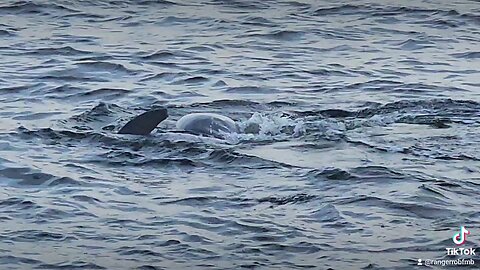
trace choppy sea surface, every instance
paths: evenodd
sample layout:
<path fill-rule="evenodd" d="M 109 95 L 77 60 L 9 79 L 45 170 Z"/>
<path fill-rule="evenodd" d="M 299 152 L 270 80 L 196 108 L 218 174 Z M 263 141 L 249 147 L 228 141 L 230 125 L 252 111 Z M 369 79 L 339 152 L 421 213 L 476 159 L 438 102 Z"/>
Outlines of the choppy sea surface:
<path fill-rule="evenodd" d="M 216 0 L 166 1 L 159 0 L 5 1 L 0 2 L 0 269 L 413 269 L 418 259 L 448 259 L 444 248 L 455 246 L 451 238 L 462 224 L 471 232 L 465 247 L 480 247 L 480 1 L 387 1 Z M 221 113 L 238 122 L 241 132 L 221 140 L 176 133 L 175 120 L 191 112 Z M 120 135 L 116 133 L 129 119 L 147 110 L 166 106 L 170 115 L 151 136 Z"/>

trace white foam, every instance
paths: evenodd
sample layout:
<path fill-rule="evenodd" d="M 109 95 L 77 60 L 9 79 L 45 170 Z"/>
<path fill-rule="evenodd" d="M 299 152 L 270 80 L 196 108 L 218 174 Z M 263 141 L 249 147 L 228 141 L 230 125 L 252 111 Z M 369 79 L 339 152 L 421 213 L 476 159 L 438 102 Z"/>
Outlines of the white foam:
<path fill-rule="evenodd" d="M 289 137 L 298 137 L 305 133 L 305 128 L 303 120 L 289 118 L 280 113 L 272 114 L 266 114 L 256 112 L 248 119 L 238 123 L 241 132 L 240 137 L 245 140 L 260 140 Z"/>

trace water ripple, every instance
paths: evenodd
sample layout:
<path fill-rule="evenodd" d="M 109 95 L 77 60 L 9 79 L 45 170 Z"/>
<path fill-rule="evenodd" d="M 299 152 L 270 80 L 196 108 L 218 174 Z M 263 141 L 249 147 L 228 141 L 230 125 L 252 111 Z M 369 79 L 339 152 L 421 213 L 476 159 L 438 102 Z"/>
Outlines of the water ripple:
<path fill-rule="evenodd" d="M 445 258 L 445 247 L 452 247 L 451 237 L 462 224 L 473 232 L 465 245 L 480 246 L 474 234 L 480 223 L 479 206 L 480 114 L 478 57 L 480 11 L 475 0 L 435 3 L 429 1 L 336 3 L 325 1 L 154 0 L 14 1 L 0 3 L 0 104 L 0 252 L 0 269 L 236 269 L 240 268 L 301 269 L 411 269 L 418 258 Z M 176 121 L 188 113 L 216 112 L 234 119 L 240 132 L 227 135 L 224 140 L 194 135 L 176 129 Z M 137 114 L 164 107 L 170 115 L 148 136 L 116 134 L 119 129 Z"/>

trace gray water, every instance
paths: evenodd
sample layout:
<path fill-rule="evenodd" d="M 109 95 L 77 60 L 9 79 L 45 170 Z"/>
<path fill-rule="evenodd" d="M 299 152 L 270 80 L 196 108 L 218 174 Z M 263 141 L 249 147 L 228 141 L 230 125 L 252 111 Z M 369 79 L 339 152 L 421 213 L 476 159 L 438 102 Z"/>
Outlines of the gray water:
<path fill-rule="evenodd" d="M 418 259 L 446 259 L 445 248 L 455 246 L 450 238 L 462 225 L 471 231 L 466 246 L 480 246 L 480 3 L 476 1 L 306 1 L 217 0 L 167 1 L 157 0 L 3 1 L 0 5 L 0 269 L 370 269 L 413 269 Z M 238 122 L 242 132 L 221 140 L 176 133 L 175 120 L 191 112 L 222 113 Z M 166 106 L 170 115 L 150 137 L 115 134 L 129 119 L 147 110 Z"/>

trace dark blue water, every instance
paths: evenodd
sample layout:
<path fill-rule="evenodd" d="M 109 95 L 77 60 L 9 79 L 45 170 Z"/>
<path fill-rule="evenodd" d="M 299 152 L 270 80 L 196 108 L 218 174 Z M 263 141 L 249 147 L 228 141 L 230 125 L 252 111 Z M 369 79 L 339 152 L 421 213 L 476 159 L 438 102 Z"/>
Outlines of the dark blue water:
<path fill-rule="evenodd" d="M 262 1 L 258 0 L 164 1 L 160 0 L 2 1 L 0 7 L 0 269 L 413 269 L 418 259 L 446 258 L 445 248 L 454 246 L 451 237 L 463 225 L 471 231 L 467 247 L 480 246 L 480 5 L 479 1 Z M 191 112 L 221 113 L 235 119 L 242 130 L 223 141 L 176 133 L 174 121 Z M 149 137 L 116 134 L 122 125 L 138 113 L 165 106 L 171 116 Z"/>

